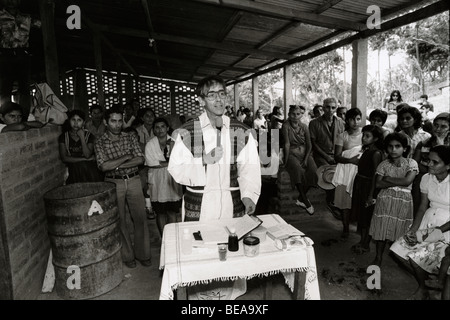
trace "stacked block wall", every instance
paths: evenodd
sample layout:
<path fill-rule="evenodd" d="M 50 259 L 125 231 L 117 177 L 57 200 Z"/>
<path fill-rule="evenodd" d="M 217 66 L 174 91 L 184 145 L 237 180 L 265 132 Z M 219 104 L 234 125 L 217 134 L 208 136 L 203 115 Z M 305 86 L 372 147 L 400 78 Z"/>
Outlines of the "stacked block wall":
<path fill-rule="evenodd" d="M 47 229 L 47 222 L 43 197 L 46 192 L 63 184 L 65 167 L 60 160 L 57 140 L 61 130 L 60 126 L 48 125 L 42 128 L 19 132 L 0 133 L 0 299 L 35 299 L 41 291 L 43 281 L 50 251 L 50 244 Z"/>

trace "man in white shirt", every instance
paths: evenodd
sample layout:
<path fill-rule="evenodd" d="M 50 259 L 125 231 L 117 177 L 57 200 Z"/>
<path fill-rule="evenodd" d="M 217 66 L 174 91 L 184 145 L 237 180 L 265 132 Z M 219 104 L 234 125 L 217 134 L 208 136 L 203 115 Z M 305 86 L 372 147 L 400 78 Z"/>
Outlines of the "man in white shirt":
<path fill-rule="evenodd" d="M 209 220 L 237 217 L 247 214 L 253 214 L 261 191 L 261 172 L 256 140 L 250 132 L 250 128 L 241 122 L 224 115 L 226 104 L 226 85 L 223 79 L 215 75 L 202 79 L 197 86 L 196 91 L 200 104 L 205 110 L 200 116 L 187 122 L 172 134 L 175 142 L 171 153 L 168 170 L 176 182 L 186 186 L 186 190 L 183 199 L 182 221 Z"/>

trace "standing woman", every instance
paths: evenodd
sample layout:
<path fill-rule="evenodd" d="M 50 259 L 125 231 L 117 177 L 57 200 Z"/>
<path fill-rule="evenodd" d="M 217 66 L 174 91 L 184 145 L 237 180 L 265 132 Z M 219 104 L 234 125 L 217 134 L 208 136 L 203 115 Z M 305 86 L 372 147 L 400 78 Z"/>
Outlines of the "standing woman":
<path fill-rule="evenodd" d="M 418 163 L 419 169 L 419 173 L 414 181 L 413 186 L 412 193 L 415 206 L 415 211 L 416 213 L 419 204 L 420 198 L 420 182 L 424 174 L 428 173 L 429 154 L 432 147 L 439 145 L 450 145 L 450 113 L 445 112 L 438 115 L 434 118 L 433 123 L 432 136 L 428 139 L 424 141 L 419 142 L 417 145 L 413 155 L 413 159 Z"/>
<path fill-rule="evenodd" d="M 335 151 L 334 156 L 337 163 L 336 171 L 333 180 L 333 184 L 336 185 L 334 200 L 334 205 L 342 211 L 342 215 L 343 231 L 341 237 L 346 240 L 349 236 L 350 215 L 352 204 L 353 181 L 356 175 L 359 158 L 361 156 L 362 136 L 361 128 L 362 116 L 361 110 L 357 108 L 352 108 L 346 113 L 345 122 L 345 131 L 337 136 L 335 144 Z"/>
<path fill-rule="evenodd" d="M 285 138 L 284 143 L 284 159 L 286 159 L 286 169 L 288 172 L 291 180 L 291 184 L 296 187 L 299 193 L 299 197 L 296 204 L 306 210 L 311 216 L 314 212 L 314 208 L 306 194 L 310 186 L 317 186 L 317 169 L 311 154 L 312 148 L 308 126 L 300 121 L 306 110 L 303 106 L 292 105 L 289 110 L 288 120 L 282 124 L 282 134 Z"/>
<path fill-rule="evenodd" d="M 390 250 L 403 260 L 409 261 L 411 267 L 414 275 L 419 286 L 412 298 L 426 299 L 430 296 L 425 285 L 425 280 L 429 274 L 438 274 L 441 263 L 446 251 L 450 244 L 450 233 L 449 229 L 450 213 L 450 182 L 449 178 L 450 166 L 450 146 L 439 145 L 431 148 L 428 161 L 429 172 L 423 176 L 420 184 L 421 198 L 419 209 L 412 225 L 402 238 L 395 242 Z M 448 266 L 445 272 L 449 273 Z M 445 296 L 448 297 L 448 291 Z"/>
<path fill-rule="evenodd" d="M 396 114 L 396 106 L 403 102 L 401 95 L 399 90 L 395 90 L 391 92 L 389 99 L 387 103 L 387 110 L 388 114 Z"/>
<path fill-rule="evenodd" d="M 101 174 L 97 167 L 94 154 L 94 144 L 95 136 L 88 131 L 84 129 L 85 115 L 83 111 L 79 110 L 73 110 L 68 113 L 68 118 L 64 126 L 66 130 L 58 138 L 60 158 L 67 166 L 69 174 L 65 184 L 68 184 L 82 182 L 93 182 L 104 181 Z"/>
<path fill-rule="evenodd" d="M 149 166 L 148 177 L 149 195 L 152 202 L 152 206 L 156 213 L 156 219 L 158 228 L 161 236 L 162 235 L 165 224 L 176 222 L 181 220 L 180 210 L 181 208 L 182 186 L 175 181 L 169 173 L 167 168 L 173 143 L 172 138 L 168 135 L 169 125 L 166 119 L 162 118 L 157 118 L 153 124 L 154 132 L 155 136 L 146 144 L 145 151 L 146 165 Z"/>
<path fill-rule="evenodd" d="M 424 141 L 430 138 L 432 135 L 426 132 L 421 128 L 422 124 L 422 115 L 418 109 L 407 104 L 402 104 L 402 107 L 398 110 L 397 121 L 400 128 L 400 132 L 406 134 L 408 141 L 409 146 L 410 144 L 411 149 L 408 155 L 411 159 L 419 142 Z"/>

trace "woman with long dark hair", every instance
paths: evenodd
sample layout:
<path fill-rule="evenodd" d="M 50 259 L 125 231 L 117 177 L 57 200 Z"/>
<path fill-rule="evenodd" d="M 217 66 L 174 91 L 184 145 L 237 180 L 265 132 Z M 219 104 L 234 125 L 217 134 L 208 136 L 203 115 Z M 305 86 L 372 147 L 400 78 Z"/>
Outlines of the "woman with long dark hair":
<path fill-rule="evenodd" d="M 94 182 L 103 181 L 103 177 L 96 164 L 94 152 L 94 135 L 84 128 L 85 116 L 84 112 L 80 110 L 73 110 L 68 112 L 68 118 L 63 127 L 64 132 L 58 138 L 60 158 L 67 166 L 69 174 L 65 184 L 68 184 L 82 182 Z"/>

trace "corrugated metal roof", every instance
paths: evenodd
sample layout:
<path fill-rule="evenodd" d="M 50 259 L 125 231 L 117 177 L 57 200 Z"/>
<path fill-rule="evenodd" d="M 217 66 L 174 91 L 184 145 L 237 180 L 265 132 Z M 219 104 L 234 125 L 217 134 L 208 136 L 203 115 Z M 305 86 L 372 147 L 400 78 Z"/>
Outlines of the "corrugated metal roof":
<path fill-rule="evenodd" d="M 268 65 L 284 65 L 315 43 L 314 50 L 323 49 L 322 42 L 330 40 L 330 35 L 338 35 L 350 41 L 355 38 L 354 32 L 364 32 L 361 36 L 367 36 L 366 18 L 371 14 L 366 13 L 368 5 L 380 6 L 382 15 L 394 16 L 407 8 L 425 8 L 421 15 L 433 15 L 449 9 L 449 0 L 408 1 L 366 0 L 361 1 L 339 0 L 257 0 L 253 1 L 247 0 L 57 0 L 55 4 L 55 27 L 60 73 L 79 67 L 95 68 L 92 27 L 111 44 L 102 46 L 103 70 L 116 71 L 119 64 L 124 72 L 134 71 L 140 75 L 191 82 L 196 82 L 207 74 L 220 74 L 229 82 L 235 82 L 259 72 Z M 66 26 L 67 15 L 66 10 L 69 5 L 79 5 L 83 24 L 81 30 L 69 30 Z M 36 59 L 42 59 L 43 51 L 39 35 L 35 33 L 30 40 Z M 22 0 L 22 11 L 36 14 L 40 11 L 35 0 Z M 149 16 L 146 16 L 145 3 L 149 9 Z M 149 39 L 154 39 L 153 46 L 149 45 Z M 415 19 L 413 15 L 408 21 Z"/>

